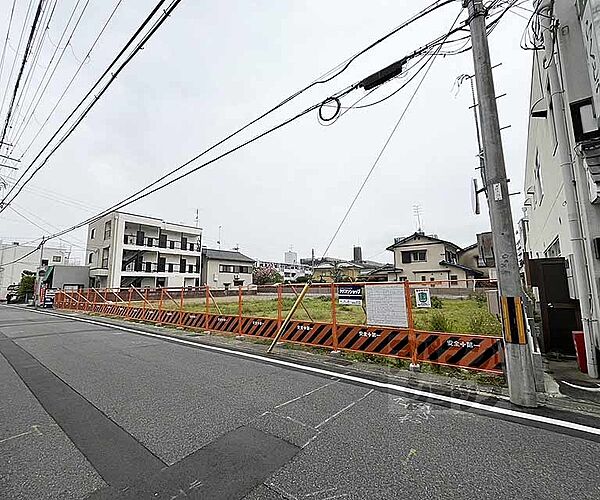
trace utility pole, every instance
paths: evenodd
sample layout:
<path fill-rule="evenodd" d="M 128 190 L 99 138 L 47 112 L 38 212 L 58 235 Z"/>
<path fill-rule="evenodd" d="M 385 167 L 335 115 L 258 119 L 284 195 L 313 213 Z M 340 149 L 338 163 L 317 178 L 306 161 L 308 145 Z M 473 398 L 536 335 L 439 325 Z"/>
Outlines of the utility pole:
<path fill-rule="evenodd" d="M 536 5 L 536 10 L 541 19 L 540 21 L 545 50 L 544 66 L 548 74 L 558 147 L 557 152 L 563 180 L 563 189 L 565 197 L 570 238 L 572 244 L 574 273 L 578 291 L 584 334 L 588 373 L 589 377 L 598 378 L 598 369 L 593 338 L 593 317 L 591 303 L 591 288 L 584 244 L 584 237 L 581 225 L 581 213 L 574 175 L 574 164 L 567 130 L 565 104 L 563 97 L 564 91 L 559 75 L 554 52 L 557 38 L 557 34 L 552 24 L 553 0 L 537 0 Z"/>
<path fill-rule="evenodd" d="M 34 290 L 34 306 L 37 307 L 41 304 L 38 303 L 41 291 L 41 284 L 40 273 L 42 269 L 43 265 L 43 250 L 46 240 L 43 236 L 39 247 L 40 251 L 40 255 L 39 264 L 37 269 Z"/>
<path fill-rule="evenodd" d="M 511 403 L 521 406 L 534 408 L 537 404 L 532 359 L 525 328 L 522 292 L 513 224 L 498 115 L 485 21 L 486 12 L 482 0 L 463 0 L 463 6 L 468 8 L 481 129 L 485 163 L 486 190 L 491 223 L 504 335 L 506 359 L 506 369 Z"/>

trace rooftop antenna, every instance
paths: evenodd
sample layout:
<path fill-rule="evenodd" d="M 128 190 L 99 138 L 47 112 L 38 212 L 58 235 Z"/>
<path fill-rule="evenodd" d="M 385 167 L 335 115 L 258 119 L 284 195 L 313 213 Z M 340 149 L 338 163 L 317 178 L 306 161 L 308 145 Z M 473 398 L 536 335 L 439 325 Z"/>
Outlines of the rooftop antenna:
<path fill-rule="evenodd" d="M 219 250 L 221 249 L 221 231 L 222 227 L 220 224 L 218 227 L 218 238 L 217 242 Z"/>
<path fill-rule="evenodd" d="M 199 226 L 199 210 L 200 209 L 196 208 L 195 221 L 195 227 L 198 228 Z"/>
<path fill-rule="evenodd" d="M 415 204 L 414 206 L 413 204 L 413 213 L 415 217 L 417 224 L 417 232 L 421 232 L 423 231 L 422 226 L 422 212 L 421 207 L 419 204 Z"/>

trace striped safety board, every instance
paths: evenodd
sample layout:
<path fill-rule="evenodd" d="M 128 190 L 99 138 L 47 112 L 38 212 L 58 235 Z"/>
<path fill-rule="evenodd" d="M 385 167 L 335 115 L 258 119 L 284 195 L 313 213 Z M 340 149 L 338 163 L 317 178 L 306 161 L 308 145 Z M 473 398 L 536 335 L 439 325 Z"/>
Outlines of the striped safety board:
<path fill-rule="evenodd" d="M 505 335 L 506 343 L 519 344 L 523 345 L 527 343 L 526 332 L 522 302 L 520 297 L 514 297 L 500 296 L 501 303 L 502 319 Z"/>
<path fill-rule="evenodd" d="M 84 303 L 64 293 L 57 302 L 57 307 L 83 310 L 140 321 L 177 325 L 185 328 L 234 333 L 271 339 L 276 336 L 280 323 L 274 318 L 251 317 L 232 315 L 208 314 L 190 311 L 162 310 L 140 307 L 129 307 L 123 302 Z M 414 335 L 417 361 L 496 373 L 503 373 L 503 353 L 502 338 L 498 337 L 416 331 Z M 411 343 L 408 329 L 384 327 L 338 324 L 335 329 L 338 349 L 348 351 L 407 359 L 411 359 Z M 291 320 L 281 336 L 281 341 L 334 349 L 334 326 L 330 323 Z M 502 303 L 503 311 L 511 321 L 511 339 L 521 340 L 525 338 L 521 303 L 519 298 L 511 298 Z"/>

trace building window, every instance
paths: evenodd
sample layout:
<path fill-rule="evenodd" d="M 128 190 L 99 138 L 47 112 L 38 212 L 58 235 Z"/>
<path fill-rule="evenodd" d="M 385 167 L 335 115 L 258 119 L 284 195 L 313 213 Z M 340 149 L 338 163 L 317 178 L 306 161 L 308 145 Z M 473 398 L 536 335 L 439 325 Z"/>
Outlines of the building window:
<path fill-rule="evenodd" d="M 549 258 L 556 257 L 560 257 L 561 255 L 560 241 L 558 235 L 546 249 L 544 252 L 544 257 Z"/>
<path fill-rule="evenodd" d="M 170 263 L 167 266 L 168 272 L 170 273 L 174 272 L 174 264 Z"/>
<path fill-rule="evenodd" d="M 194 245 L 193 243 L 189 243 L 189 250 L 192 251 L 194 250 Z"/>
<path fill-rule="evenodd" d="M 435 281 L 435 278 L 434 277 L 430 277 L 430 281 L 433 281 L 431 282 Z"/>
<path fill-rule="evenodd" d="M 234 273 L 234 266 L 232 265 L 225 265 L 221 264 L 220 266 L 219 264 L 219 272 L 226 273 Z"/>
<path fill-rule="evenodd" d="M 103 248 L 102 253 L 102 262 L 101 267 L 104 269 L 108 269 L 109 255 L 109 248 L 107 247 L 108 248 Z"/>
<path fill-rule="evenodd" d="M 450 284 L 453 286 L 457 286 L 458 284 L 458 276 L 456 275 L 450 275 Z"/>
<path fill-rule="evenodd" d="M 106 240 L 110 238 L 111 236 L 111 222 L 110 220 L 106 222 L 105 221 L 104 232 L 104 240 Z"/>
<path fill-rule="evenodd" d="M 403 264 L 411 263 L 412 259 L 411 261 L 412 252 L 406 251 L 402 251 L 401 254 L 402 260 L 401 258 Z"/>
<path fill-rule="evenodd" d="M 426 281 L 426 276 L 422 276 L 421 279 L 421 281 Z"/>
<path fill-rule="evenodd" d="M 48 260 L 46 259 L 42 259 L 41 264 L 43 266 L 48 266 Z"/>
<path fill-rule="evenodd" d="M 416 262 L 418 261 L 420 262 L 424 262 L 427 260 L 426 257 L 426 250 L 419 250 L 421 251 L 416 251 L 412 252 L 412 260 Z"/>
<path fill-rule="evenodd" d="M 52 262 L 61 262 L 62 258 L 61 256 L 53 256 L 52 258 Z"/>
<path fill-rule="evenodd" d="M 93 260 L 93 252 L 91 252 L 90 254 L 89 252 L 88 259 L 88 264 L 92 264 Z"/>
<path fill-rule="evenodd" d="M 91 240 L 95 239 L 96 228 L 92 228 L 90 232 L 90 238 Z"/>
<path fill-rule="evenodd" d="M 188 267 L 188 273 L 193 273 L 194 271 L 194 266 L 193 264 L 189 264 Z"/>

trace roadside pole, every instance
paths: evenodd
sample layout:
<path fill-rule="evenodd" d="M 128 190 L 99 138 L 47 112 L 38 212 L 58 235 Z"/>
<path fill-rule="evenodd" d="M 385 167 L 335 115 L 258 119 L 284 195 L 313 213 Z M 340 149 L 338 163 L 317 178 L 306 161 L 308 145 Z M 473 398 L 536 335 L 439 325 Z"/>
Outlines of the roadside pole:
<path fill-rule="evenodd" d="M 46 240 L 43 236 L 39 247 L 40 251 L 40 257 L 35 279 L 33 299 L 34 301 L 34 307 L 39 307 L 39 300 L 41 292 L 41 282 L 40 273 L 42 269 L 43 263 L 43 253 L 44 245 Z"/>
<path fill-rule="evenodd" d="M 557 150 L 563 181 L 563 189 L 565 197 L 570 238 L 573 250 L 573 263 L 575 270 L 575 277 L 579 294 L 579 298 L 584 334 L 588 373 L 589 377 L 598 378 L 598 370 L 593 335 L 593 319 L 591 300 L 590 282 L 581 224 L 581 216 L 573 169 L 575 168 L 567 131 L 565 107 L 563 96 L 564 90 L 558 72 L 554 50 L 557 43 L 553 36 L 557 36 L 552 27 L 552 10 L 553 0 L 542 0 L 537 2 L 537 12 L 540 17 L 545 50 L 545 65 L 549 79 L 552 104 L 555 115 L 555 126 L 558 146 Z"/>
<path fill-rule="evenodd" d="M 536 407 L 536 396 L 532 358 L 528 344 L 523 318 L 522 291 L 518 263 L 514 231 L 504 159 L 485 21 L 485 10 L 482 0 L 463 0 L 463 6 L 468 7 L 478 104 L 485 163 L 486 192 L 488 201 L 498 279 L 498 284 L 505 344 L 506 361 L 506 369 L 511 402 L 519 406 Z"/>

